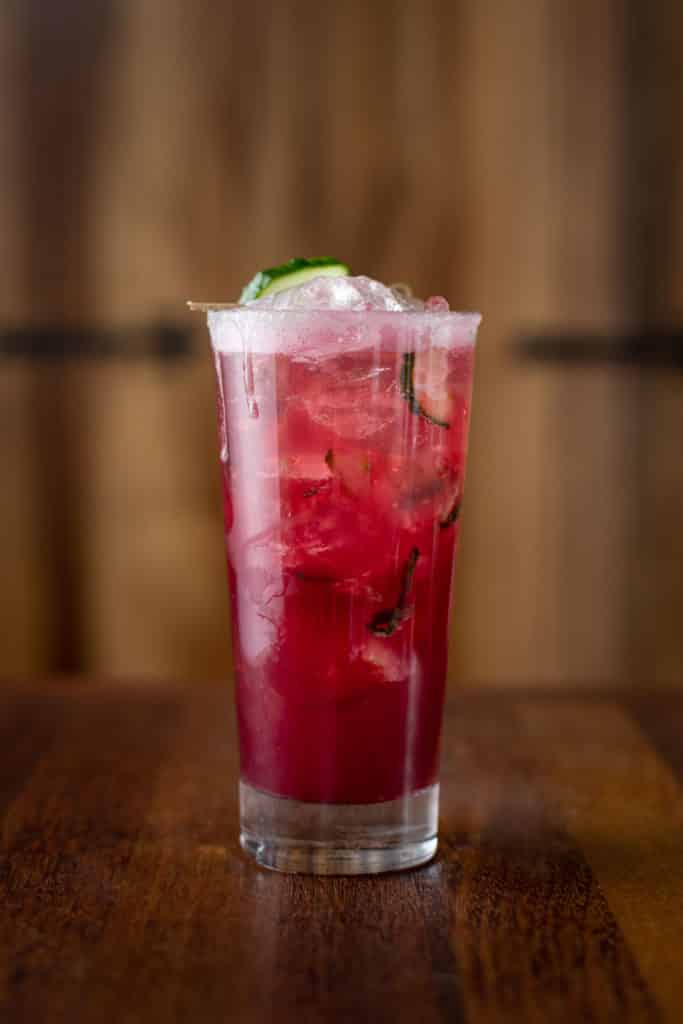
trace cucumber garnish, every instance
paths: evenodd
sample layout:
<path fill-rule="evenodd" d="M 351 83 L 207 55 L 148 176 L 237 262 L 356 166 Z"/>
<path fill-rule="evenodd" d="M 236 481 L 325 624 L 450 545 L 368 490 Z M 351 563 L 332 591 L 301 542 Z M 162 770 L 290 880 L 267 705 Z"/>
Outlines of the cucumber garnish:
<path fill-rule="evenodd" d="M 400 392 L 402 396 L 408 403 L 409 407 L 414 414 L 422 417 L 432 424 L 446 429 L 450 429 L 450 423 L 432 414 L 425 406 L 425 401 L 418 400 L 415 389 L 414 379 L 416 355 L 413 351 L 403 355 L 400 377 Z"/>
<path fill-rule="evenodd" d="M 320 258 L 294 258 L 279 266 L 259 271 L 243 289 L 240 298 L 240 303 L 243 304 L 264 296 L 273 294 L 303 283 L 317 276 L 349 276 L 349 268 L 331 256 Z"/>
<path fill-rule="evenodd" d="M 387 637 L 393 635 L 409 615 L 408 604 L 413 578 L 420 553 L 418 547 L 413 547 L 403 569 L 400 590 L 395 608 L 381 610 L 373 617 L 368 625 L 368 629 L 374 634 Z"/>

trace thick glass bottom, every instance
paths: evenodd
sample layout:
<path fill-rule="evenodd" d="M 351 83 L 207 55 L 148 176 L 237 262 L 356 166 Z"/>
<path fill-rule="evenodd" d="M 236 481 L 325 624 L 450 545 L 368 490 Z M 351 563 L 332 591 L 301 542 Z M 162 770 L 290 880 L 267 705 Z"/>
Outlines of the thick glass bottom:
<path fill-rule="evenodd" d="M 409 869 L 428 862 L 435 854 L 437 846 L 438 784 L 390 801 L 370 804 L 331 804 L 309 803 L 276 796 L 240 782 L 241 845 L 261 866 L 281 872 L 323 875 L 359 875 Z"/>

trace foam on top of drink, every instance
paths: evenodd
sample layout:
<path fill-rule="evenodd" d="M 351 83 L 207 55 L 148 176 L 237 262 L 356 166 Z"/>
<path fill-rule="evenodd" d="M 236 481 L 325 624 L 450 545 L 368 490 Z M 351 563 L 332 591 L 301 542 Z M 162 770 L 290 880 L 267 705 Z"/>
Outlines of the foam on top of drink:
<path fill-rule="evenodd" d="M 413 296 L 402 286 L 391 287 L 366 276 L 319 276 L 295 286 L 228 309 L 209 309 L 208 322 L 214 348 L 223 352 L 281 353 L 304 357 L 322 357 L 365 348 L 377 344 L 402 350 L 422 348 L 421 338 L 427 334 L 424 344 L 442 347 L 473 345 L 481 316 L 476 313 L 451 313 L 447 301 L 439 296 L 423 301 Z M 411 316 L 396 318 L 397 312 Z"/>

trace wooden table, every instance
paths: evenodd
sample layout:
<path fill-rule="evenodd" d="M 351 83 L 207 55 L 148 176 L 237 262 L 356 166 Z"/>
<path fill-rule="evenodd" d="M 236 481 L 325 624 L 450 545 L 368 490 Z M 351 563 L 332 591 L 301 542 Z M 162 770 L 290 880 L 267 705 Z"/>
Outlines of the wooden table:
<path fill-rule="evenodd" d="M 261 1022 L 476 1022 L 683 1021 L 683 696 L 629 697 L 462 694 L 451 700 L 446 719 L 440 853 L 430 867 L 378 878 L 326 879 L 281 876 L 258 869 L 237 849 L 236 752 L 229 693 L 224 688 L 112 685 L 84 681 L 5 689 L 0 698 L 0 806 L 3 828 L 0 867 L 0 1021 L 15 1022 Z"/>

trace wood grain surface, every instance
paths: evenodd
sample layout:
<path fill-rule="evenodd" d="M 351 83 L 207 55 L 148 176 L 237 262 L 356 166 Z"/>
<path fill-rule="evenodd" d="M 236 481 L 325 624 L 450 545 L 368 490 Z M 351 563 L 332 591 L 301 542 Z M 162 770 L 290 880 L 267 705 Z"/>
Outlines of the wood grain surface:
<path fill-rule="evenodd" d="M 228 688 L 104 684 L 90 681 L 29 686 L 4 694 L 0 708 L 0 1019 L 9 1024 L 107 1022 L 383 1022 L 673 1022 L 683 1017 L 683 696 L 574 697 L 461 693 L 450 701 L 446 717 L 440 849 L 435 862 L 419 871 L 368 879 L 286 877 L 260 870 L 237 847 L 237 753 Z"/>

